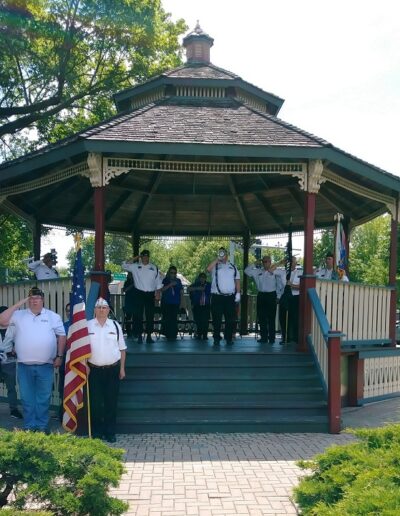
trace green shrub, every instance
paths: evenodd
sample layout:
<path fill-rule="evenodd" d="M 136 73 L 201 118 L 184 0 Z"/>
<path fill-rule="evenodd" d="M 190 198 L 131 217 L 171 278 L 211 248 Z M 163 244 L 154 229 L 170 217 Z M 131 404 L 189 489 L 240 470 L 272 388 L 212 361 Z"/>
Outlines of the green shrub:
<path fill-rule="evenodd" d="M 302 514 L 306 516 L 398 516 L 400 512 L 400 425 L 391 425 L 377 429 L 370 429 L 350 430 L 359 438 L 357 442 L 341 446 L 335 446 L 329 449 L 323 454 L 317 455 L 312 461 L 300 461 L 299 466 L 304 469 L 310 469 L 313 473 L 302 480 L 294 492 L 294 497 L 300 508 Z"/>
<path fill-rule="evenodd" d="M 123 450 L 110 448 L 99 440 L 91 440 L 64 434 L 53 434 L 48 436 L 44 434 L 19 431 L 9 432 L 2 430 L 0 434 L 0 507 L 12 507 L 11 512 L 4 508 L 0 513 L 17 515 L 19 510 L 35 508 L 57 515 L 89 515 L 102 516 L 122 514 L 128 507 L 126 503 L 108 495 L 109 486 L 117 486 L 123 472 L 122 456 Z M 13 501 L 9 500 L 12 491 Z"/>

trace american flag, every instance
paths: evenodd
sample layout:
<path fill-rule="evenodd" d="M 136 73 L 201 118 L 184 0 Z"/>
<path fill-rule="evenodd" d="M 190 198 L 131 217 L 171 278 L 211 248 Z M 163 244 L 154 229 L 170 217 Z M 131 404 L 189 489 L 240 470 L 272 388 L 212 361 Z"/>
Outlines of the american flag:
<path fill-rule="evenodd" d="M 77 413 L 79 409 L 83 407 L 83 388 L 87 381 L 86 359 L 91 356 L 91 351 L 90 340 L 88 332 L 85 310 L 85 302 L 86 296 L 84 278 L 84 270 L 81 253 L 81 249 L 79 249 L 76 255 L 74 267 L 71 304 L 71 323 L 68 331 L 67 342 L 67 350 L 65 371 L 64 394 L 63 407 L 64 405 L 63 426 L 67 431 L 74 432 L 77 427 Z"/>

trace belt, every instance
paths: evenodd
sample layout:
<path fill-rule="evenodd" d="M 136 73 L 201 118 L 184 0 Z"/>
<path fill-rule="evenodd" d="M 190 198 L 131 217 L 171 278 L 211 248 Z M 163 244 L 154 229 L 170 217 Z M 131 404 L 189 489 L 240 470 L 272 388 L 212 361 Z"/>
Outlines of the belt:
<path fill-rule="evenodd" d="M 118 361 L 114 363 L 113 364 L 101 366 L 95 365 L 89 362 L 88 363 L 89 367 L 94 368 L 105 369 L 114 367 L 118 365 L 119 363 L 119 361 Z"/>
<path fill-rule="evenodd" d="M 233 296 L 236 294 L 234 293 L 227 294 L 221 293 L 213 293 L 212 295 L 218 296 L 222 296 L 226 297 Z"/>

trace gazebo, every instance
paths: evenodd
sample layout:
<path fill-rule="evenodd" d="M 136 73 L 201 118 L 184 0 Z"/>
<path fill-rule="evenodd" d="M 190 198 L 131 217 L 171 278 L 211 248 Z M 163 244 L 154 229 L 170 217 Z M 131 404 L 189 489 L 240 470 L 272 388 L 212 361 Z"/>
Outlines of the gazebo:
<path fill-rule="evenodd" d="M 188 62 L 143 83 L 114 95 L 117 115 L 70 137 L 0 166 L 0 209 L 18 214 L 30 222 L 34 232 L 36 258 L 40 256 L 40 228 L 42 224 L 65 225 L 95 230 L 96 239 L 94 280 L 106 285 L 104 269 L 104 231 L 131 234 L 134 253 L 138 251 L 142 236 L 230 236 L 243 239 L 246 265 L 250 239 L 257 235 L 281 234 L 288 231 L 291 220 L 293 231 L 304 231 L 304 274 L 301 285 L 301 324 L 298 350 L 306 351 L 308 338 L 312 330 L 312 300 L 307 293 L 317 285 L 313 273 L 313 229 L 331 227 L 336 213 L 342 213 L 347 237 L 352 228 L 386 212 L 391 214 L 390 292 L 379 310 L 391 314 L 385 325 L 384 335 L 374 338 L 395 345 L 397 237 L 400 179 L 278 118 L 284 100 L 209 62 L 213 39 L 198 26 L 183 39 Z M 243 283 L 242 314 L 246 314 L 246 282 Z M 345 330 L 330 321 L 331 329 Z"/>

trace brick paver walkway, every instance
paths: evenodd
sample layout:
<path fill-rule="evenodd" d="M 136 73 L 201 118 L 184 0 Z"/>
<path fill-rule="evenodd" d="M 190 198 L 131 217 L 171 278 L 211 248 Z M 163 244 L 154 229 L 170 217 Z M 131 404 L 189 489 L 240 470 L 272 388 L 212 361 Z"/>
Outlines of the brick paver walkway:
<path fill-rule="evenodd" d="M 126 514 L 130 516 L 159 516 L 270 515 L 296 515 L 296 509 L 291 499 L 292 488 L 303 473 L 295 464 L 297 460 L 311 458 L 333 444 L 345 444 L 354 438 L 348 434 L 333 435 L 325 434 L 238 434 L 161 434 L 119 435 L 115 446 L 125 449 L 126 472 L 120 484 L 113 494 L 128 502 L 131 507 Z M 382 426 L 387 422 L 400 422 L 400 397 L 362 407 L 344 409 L 342 415 L 345 427 Z M 0 406 L 0 427 L 7 428 L 21 427 L 21 421 L 10 418 L 7 404 L 3 402 Z M 52 419 L 52 431 L 61 431 L 59 423 Z"/>
<path fill-rule="evenodd" d="M 310 458 L 333 444 L 342 444 L 352 441 L 352 436 L 344 434 L 334 436 L 325 434 L 178 434 L 170 435 L 160 434 L 120 435 L 116 446 L 126 449 L 126 472 L 118 488 L 112 493 L 130 504 L 128 515 L 143 516 L 182 516 L 197 515 L 202 516 L 245 515 L 250 516 L 298 514 L 290 495 L 302 472 L 295 464 L 297 460 Z"/>

